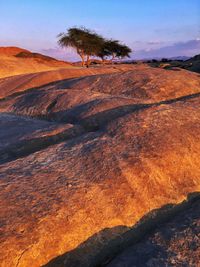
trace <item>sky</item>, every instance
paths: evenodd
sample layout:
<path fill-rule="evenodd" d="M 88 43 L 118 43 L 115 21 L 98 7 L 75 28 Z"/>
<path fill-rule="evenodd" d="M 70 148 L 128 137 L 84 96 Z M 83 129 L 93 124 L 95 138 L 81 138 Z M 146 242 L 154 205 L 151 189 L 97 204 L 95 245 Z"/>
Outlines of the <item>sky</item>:
<path fill-rule="evenodd" d="M 131 47 L 133 50 L 131 57 L 136 59 L 161 57 L 192 56 L 200 53 L 200 0 L 58 0 L 0 0 L 0 46 L 17 46 L 69 61 L 74 61 L 79 59 L 73 49 L 61 49 L 57 43 L 57 35 L 61 32 L 65 32 L 69 27 L 78 26 L 84 26 L 97 32 L 107 38 L 117 39 Z"/>

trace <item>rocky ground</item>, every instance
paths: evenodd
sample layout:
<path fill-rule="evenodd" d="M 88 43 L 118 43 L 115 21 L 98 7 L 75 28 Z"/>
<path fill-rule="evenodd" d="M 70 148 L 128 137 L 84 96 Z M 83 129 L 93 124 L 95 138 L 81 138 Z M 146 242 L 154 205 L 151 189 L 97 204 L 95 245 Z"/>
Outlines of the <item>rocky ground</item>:
<path fill-rule="evenodd" d="M 149 235 L 148 235 L 140 242 L 136 245 L 130 247 L 125 250 L 108 264 L 107 267 L 143 267 L 147 266 L 151 267 L 158 266 L 177 266 L 181 267 L 194 266 L 199 266 L 200 258 L 200 201 L 198 200 L 189 207 L 176 216 L 167 223 L 163 224 L 157 226 L 155 231 Z"/>
<path fill-rule="evenodd" d="M 63 70 L 33 74 L 22 75 L 1 79 L 0 88 L 1 99 L 0 104 L 0 185 L 1 191 L 0 196 L 2 205 L 0 209 L 1 221 L 1 247 L 0 254 L 2 266 L 58 266 L 95 266 L 108 256 L 105 249 L 110 243 L 117 247 L 121 236 L 128 232 L 144 215 L 169 203 L 175 204 L 184 200 L 190 192 L 200 191 L 200 170 L 199 166 L 200 146 L 200 78 L 198 74 L 183 70 L 165 70 L 142 65 L 132 66 L 117 65 L 100 69 L 96 68 L 72 73 Z"/>

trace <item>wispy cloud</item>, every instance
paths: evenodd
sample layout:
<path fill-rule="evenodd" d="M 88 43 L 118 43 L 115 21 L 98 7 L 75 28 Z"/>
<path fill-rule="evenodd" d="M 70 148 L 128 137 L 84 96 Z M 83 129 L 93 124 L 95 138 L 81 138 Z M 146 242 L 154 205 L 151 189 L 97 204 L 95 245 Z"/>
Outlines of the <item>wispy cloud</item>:
<path fill-rule="evenodd" d="M 149 45 L 159 45 L 163 44 L 163 42 L 161 41 L 156 40 L 158 41 L 150 41 L 146 43 Z"/>
<path fill-rule="evenodd" d="M 153 48 L 149 47 L 145 49 L 137 50 L 133 55 L 133 57 L 138 59 L 141 58 L 146 58 L 161 57 L 165 57 L 184 56 L 192 56 L 200 53 L 200 39 L 198 38 L 193 40 L 189 40 L 186 42 L 178 42 L 171 45 L 164 46 L 157 48 Z"/>

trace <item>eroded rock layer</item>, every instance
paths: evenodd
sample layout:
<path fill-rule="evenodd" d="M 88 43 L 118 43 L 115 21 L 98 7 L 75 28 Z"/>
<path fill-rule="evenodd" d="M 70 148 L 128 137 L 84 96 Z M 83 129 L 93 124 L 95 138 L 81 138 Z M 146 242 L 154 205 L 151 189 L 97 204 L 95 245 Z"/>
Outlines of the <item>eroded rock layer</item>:
<path fill-rule="evenodd" d="M 169 203 L 177 203 L 185 199 L 188 193 L 200 190 L 200 170 L 199 166 L 200 150 L 199 138 L 200 134 L 200 80 L 197 74 L 181 71 L 155 69 L 145 66 L 139 66 L 130 70 L 118 69 L 116 73 L 61 81 L 52 85 L 23 91 L 16 95 L 11 95 L 0 101 L 2 138 L 0 164 L 1 201 L 2 205 L 0 210 L 2 221 L 1 249 L 0 251 L 2 266 L 43 266 L 59 255 L 66 254 L 60 266 L 72 266 L 72 262 L 68 262 L 67 254 L 74 250 L 88 239 L 96 234 L 96 241 L 100 241 L 101 246 L 109 240 L 125 232 L 149 211 Z M 85 266 L 90 266 L 90 259 L 95 253 L 90 247 L 86 248 L 86 253 L 70 260 L 81 263 L 83 259 Z M 103 229 L 112 228 L 106 239 L 101 233 Z M 5 128 L 9 129 L 7 137 Z"/>

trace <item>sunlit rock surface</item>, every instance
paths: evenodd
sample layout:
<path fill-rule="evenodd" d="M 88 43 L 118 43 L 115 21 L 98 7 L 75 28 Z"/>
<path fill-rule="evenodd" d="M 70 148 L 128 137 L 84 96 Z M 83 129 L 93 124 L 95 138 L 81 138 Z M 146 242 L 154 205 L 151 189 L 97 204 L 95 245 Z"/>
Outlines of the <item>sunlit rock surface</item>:
<path fill-rule="evenodd" d="M 11 93 L 6 86 L 6 97 L 0 101 L 0 118 L 1 154 L 0 158 L 1 208 L 1 247 L 0 251 L 2 266 L 39 266 L 47 264 L 54 258 L 65 253 L 60 266 L 73 266 L 72 261 L 79 262 L 75 266 L 90 266 L 90 258 L 96 254 L 88 245 L 84 254 L 68 261 L 67 253 L 74 250 L 89 238 L 96 234 L 95 241 L 103 246 L 111 239 L 124 233 L 147 213 L 168 203 L 177 203 L 185 199 L 188 193 L 200 190 L 200 170 L 199 166 L 200 150 L 200 80 L 199 75 L 182 70 L 176 71 L 151 68 L 143 65 L 126 67 L 118 65 L 113 73 L 103 74 L 60 81 L 53 84 L 29 90 L 25 88 L 18 90 L 17 81 Z M 101 232 L 108 228 L 112 229 L 106 237 L 102 237 Z M 0 93 L 5 96 L 3 84 Z M 84 265 L 80 262 L 84 259 Z"/>

